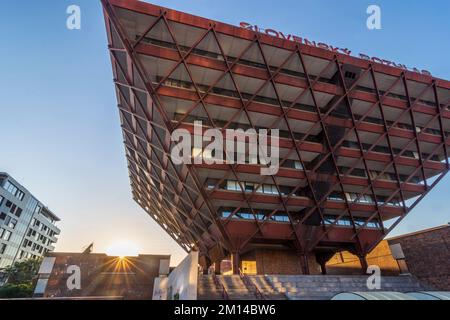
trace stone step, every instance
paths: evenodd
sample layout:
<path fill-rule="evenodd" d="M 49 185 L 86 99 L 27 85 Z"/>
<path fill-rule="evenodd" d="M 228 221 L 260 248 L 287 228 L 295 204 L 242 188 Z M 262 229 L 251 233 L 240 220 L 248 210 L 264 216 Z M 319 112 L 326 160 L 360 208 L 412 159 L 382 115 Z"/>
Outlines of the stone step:
<path fill-rule="evenodd" d="M 203 296 L 197 296 L 197 300 L 225 300 L 222 296 L 216 296 L 207 295 Z"/>
<path fill-rule="evenodd" d="M 366 282 L 368 277 L 362 276 L 267 276 L 267 282 L 271 284 L 279 293 L 285 293 L 289 299 L 298 300 L 326 300 L 330 299 L 335 295 L 342 292 L 348 292 L 361 291 L 365 292 L 369 291 Z M 420 291 L 425 289 L 415 278 L 407 276 L 401 276 L 397 277 L 381 277 L 381 291 L 393 291 L 397 292 Z"/>
<path fill-rule="evenodd" d="M 232 289 L 234 290 L 227 290 L 227 293 L 230 294 L 253 294 L 247 290 L 248 289 L 242 290 L 238 290 Z"/>
<path fill-rule="evenodd" d="M 367 286 L 367 276 L 248 276 L 250 280 L 267 299 L 274 300 L 291 299 L 306 300 L 327 300 L 341 292 L 368 291 Z M 218 280 L 222 283 L 228 294 L 230 299 L 241 300 L 252 300 L 256 299 L 253 287 L 249 289 L 239 276 L 235 275 L 231 276 L 218 276 Z M 395 291 L 399 292 L 418 291 L 424 288 L 412 277 L 382 277 L 381 282 L 382 287 L 381 291 Z M 216 284 L 211 276 L 200 276 L 198 284 L 198 299 L 214 300 L 223 299 L 221 289 L 217 288 Z"/>
<path fill-rule="evenodd" d="M 233 275 L 231 276 L 219 276 L 217 277 L 219 281 L 225 288 L 228 293 L 229 299 L 238 300 L 251 300 L 255 299 L 254 293 L 250 292 L 239 276 Z M 217 287 L 212 277 L 206 276 L 200 276 L 198 283 L 198 300 L 219 300 L 223 299 L 222 294 L 222 289 Z"/>
<path fill-rule="evenodd" d="M 223 300 L 222 294 L 221 290 L 218 290 L 216 285 L 212 277 L 210 276 L 200 275 L 198 278 L 197 295 L 197 299 L 200 300 Z"/>
<path fill-rule="evenodd" d="M 271 284 L 266 278 L 265 276 L 249 276 L 249 278 L 252 282 L 264 296 L 266 300 L 287 300 L 286 296 L 282 293 L 278 292 Z"/>
<path fill-rule="evenodd" d="M 253 295 L 229 295 L 230 300 L 254 300 L 257 298 Z"/>

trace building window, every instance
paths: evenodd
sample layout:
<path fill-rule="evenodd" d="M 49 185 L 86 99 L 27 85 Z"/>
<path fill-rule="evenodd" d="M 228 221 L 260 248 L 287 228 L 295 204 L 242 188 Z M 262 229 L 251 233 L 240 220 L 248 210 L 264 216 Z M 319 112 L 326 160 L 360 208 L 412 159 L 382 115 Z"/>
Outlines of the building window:
<path fill-rule="evenodd" d="M 9 192 L 15 196 L 15 195 L 18 190 L 18 189 L 15 185 L 8 181 L 6 181 L 6 183 L 4 185 L 4 189 Z"/>
<path fill-rule="evenodd" d="M 232 217 L 232 219 L 236 219 L 253 220 L 256 218 L 257 220 L 262 221 L 269 219 L 268 216 L 273 212 L 270 210 L 254 210 L 254 215 L 250 209 L 240 208 Z M 270 221 L 275 222 L 289 222 L 289 218 L 285 212 L 280 212 L 275 214 L 270 217 Z M 228 208 L 220 208 L 219 210 L 221 218 L 229 218 L 236 209 L 226 207 Z"/>
<path fill-rule="evenodd" d="M 227 190 L 238 191 L 242 191 L 241 187 L 239 183 L 239 182 L 231 180 L 228 180 L 227 183 Z"/>
<path fill-rule="evenodd" d="M 253 192 L 255 187 L 255 184 L 253 183 L 245 182 L 245 191 L 248 192 Z"/>
<path fill-rule="evenodd" d="M 250 220 L 254 219 L 253 215 L 249 212 L 245 211 L 241 211 L 246 209 L 243 209 L 241 210 L 235 214 L 235 218 L 236 217 L 241 219 Z"/>
<path fill-rule="evenodd" d="M 303 170 L 304 169 L 302 163 L 299 161 L 295 161 L 294 163 L 295 169 Z"/>
<path fill-rule="evenodd" d="M 289 216 L 285 215 L 281 215 L 277 214 L 278 215 L 273 215 L 271 218 L 271 220 L 279 222 L 289 222 L 290 220 L 289 221 Z"/>
<path fill-rule="evenodd" d="M 17 208 L 17 209 L 15 213 L 16 216 L 19 217 L 21 216 L 22 210 L 21 208 Z"/>
<path fill-rule="evenodd" d="M 228 180 L 225 189 L 233 191 L 243 191 L 241 190 L 241 183 L 245 192 L 252 192 L 256 191 L 257 193 L 261 193 L 273 195 L 278 195 L 279 193 L 276 185 L 271 185 L 267 184 L 259 185 L 257 183 L 245 182 L 240 182 L 232 180 Z M 293 189 L 289 187 L 281 186 L 280 189 L 280 194 L 283 195 L 289 194 Z M 293 196 L 297 196 L 297 194 L 293 194 Z"/>
<path fill-rule="evenodd" d="M 5 205 L 6 205 L 6 207 L 10 208 L 12 206 L 12 202 L 8 200 Z"/>
<path fill-rule="evenodd" d="M 0 195 L 0 206 L 1 206 L 4 199 L 4 197 Z"/>
<path fill-rule="evenodd" d="M 345 74 L 345 78 L 354 79 L 356 78 L 356 73 L 348 71 L 346 71 Z"/>
<path fill-rule="evenodd" d="M 372 196 L 364 194 L 365 195 L 361 195 L 354 193 L 346 193 L 346 196 L 347 200 L 353 202 L 357 202 L 366 204 L 370 204 L 374 202 Z"/>
<path fill-rule="evenodd" d="M 7 180 L 4 186 L 4 189 L 10 193 L 21 201 L 23 200 L 24 196 L 24 192 L 23 192 L 15 186 L 15 185 L 8 181 Z"/>
<path fill-rule="evenodd" d="M 2 228 L 0 232 L 1 236 L 1 240 L 2 239 L 6 241 L 10 241 L 9 240 L 11 236 L 11 232 L 7 230 L 3 229 Z"/>
<path fill-rule="evenodd" d="M 265 184 L 263 186 L 263 193 L 267 194 L 271 194 L 278 195 L 278 190 L 276 186 L 275 185 L 271 185 Z"/>
<path fill-rule="evenodd" d="M 1 214 L 0 212 L 0 220 L 5 220 L 7 216 L 6 213 L 2 212 Z"/>
<path fill-rule="evenodd" d="M 19 207 L 14 204 L 11 204 L 10 207 L 10 213 L 14 214 L 18 217 L 20 217 L 23 210 Z"/>
<path fill-rule="evenodd" d="M 25 193 L 20 190 L 19 190 L 16 196 L 20 201 L 22 201 L 24 197 Z"/>
<path fill-rule="evenodd" d="M 18 220 L 14 219 L 11 219 L 8 225 L 9 228 L 14 229 L 17 224 Z"/>
<path fill-rule="evenodd" d="M 3 254 L 5 252 L 7 245 L 5 244 L 0 244 L 0 254 Z"/>
<path fill-rule="evenodd" d="M 334 193 L 332 193 L 328 196 L 328 200 L 335 201 L 342 201 L 344 200 L 341 194 L 333 192 Z"/>

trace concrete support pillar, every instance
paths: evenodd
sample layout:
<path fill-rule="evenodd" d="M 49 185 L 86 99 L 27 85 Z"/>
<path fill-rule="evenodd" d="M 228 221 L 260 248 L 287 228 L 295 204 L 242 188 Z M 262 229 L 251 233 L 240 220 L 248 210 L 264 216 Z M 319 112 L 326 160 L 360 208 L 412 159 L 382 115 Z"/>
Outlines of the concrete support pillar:
<path fill-rule="evenodd" d="M 396 259 L 399 269 L 399 273 L 402 274 L 410 274 L 407 264 L 405 259 L 398 259 L 397 261 Z"/>
<path fill-rule="evenodd" d="M 325 260 L 321 260 L 320 263 L 321 271 L 322 275 L 326 275 L 327 273 L 326 266 L 326 262 Z"/>
<path fill-rule="evenodd" d="M 299 255 L 301 267 L 302 267 L 303 274 L 308 275 L 310 274 L 310 270 L 309 266 L 308 255 L 303 253 Z"/>
<path fill-rule="evenodd" d="M 361 265 L 362 273 L 362 274 L 366 275 L 367 274 L 368 264 L 366 259 L 366 255 L 359 255 L 358 257 Z"/>
<path fill-rule="evenodd" d="M 212 264 L 210 259 L 207 257 L 205 257 L 205 264 L 203 268 L 203 275 L 208 275 L 209 273 L 209 268 L 210 268 Z"/>
<path fill-rule="evenodd" d="M 235 275 L 239 274 L 240 264 L 240 257 L 238 252 L 234 252 L 233 254 L 232 252 L 232 270 Z"/>
<path fill-rule="evenodd" d="M 319 265 L 321 270 L 320 270 L 322 275 L 326 275 L 327 274 L 326 265 L 329 260 L 334 256 L 335 252 L 334 251 L 330 251 L 328 252 L 317 252 L 315 255 L 316 260 Z"/>
<path fill-rule="evenodd" d="M 219 262 L 215 262 L 214 265 L 215 274 L 218 275 L 222 274 L 221 273 L 221 261 L 217 261 Z"/>

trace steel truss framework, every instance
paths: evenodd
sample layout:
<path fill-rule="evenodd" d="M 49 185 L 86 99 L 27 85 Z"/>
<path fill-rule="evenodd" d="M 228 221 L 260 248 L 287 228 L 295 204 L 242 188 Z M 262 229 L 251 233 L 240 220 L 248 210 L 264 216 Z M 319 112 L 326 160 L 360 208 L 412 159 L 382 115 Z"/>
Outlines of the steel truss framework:
<path fill-rule="evenodd" d="M 449 140 L 444 129 L 444 121 L 450 121 L 448 101 L 440 101 L 438 87 L 450 88 L 448 82 L 391 68 L 300 44 L 276 39 L 256 33 L 135 1 L 102 0 L 124 137 L 134 199 L 148 212 L 162 228 L 187 251 L 198 249 L 203 257 L 211 262 L 221 259 L 224 254 L 243 252 L 254 240 L 263 238 L 288 240 L 301 255 L 311 252 L 324 243 L 351 248 L 360 256 L 365 256 L 436 186 L 449 170 L 448 151 Z M 294 155 L 305 169 L 296 176 L 307 181 L 301 182 L 287 195 L 282 194 L 277 176 L 266 176 L 259 185 L 271 182 L 278 191 L 278 206 L 262 222 L 258 218 L 254 203 L 260 199 L 255 187 L 252 193 L 246 192 L 240 173 L 254 173 L 260 170 L 253 165 L 232 165 L 212 166 L 211 169 L 226 171 L 213 188 L 207 188 L 201 183 L 197 171 L 202 165 L 174 165 L 170 157 L 170 134 L 177 128 L 186 127 L 183 121 L 195 111 L 201 110 L 207 117 L 210 127 L 226 130 L 237 118 L 244 117 L 251 128 L 256 129 L 249 113 L 259 93 L 270 89 L 276 97 L 278 110 L 277 118 L 267 129 L 278 128 L 282 123 L 287 129 L 289 136 L 285 143 L 289 150 L 280 162 L 281 168 L 289 157 Z M 337 187 L 344 194 L 353 169 L 362 165 L 366 172 L 370 171 L 369 161 L 373 161 L 373 150 L 382 141 L 388 145 L 389 155 L 382 171 L 375 177 L 368 174 L 362 191 L 357 192 L 357 199 L 350 200 L 344 196 L 340 212 L 332 224 L 325 224 L 324 210 L 329 206 L 328 198 Z M 144 67 L 142 57 L 149 50 L 142 41 L 157 26 L 168 32 L 174 45 L 171 58 L 174 63 L 167 74 L 156 84 Z M 180 68 L 185 70 L 194 89 L 193 104 L 178 122 L 170 118 L 161 97 L 165 82 Z M 191 65 L 195 62 L 194 51 L 207 37 L 214 42 L 220 53 L 220 76 L 207 85 L 208 89 L 201 90 L 191 71 Z M 225 78 L 230 78 L 240 104 L 226 124 L 218 126 L 208 110 L 208 104 L 213 95 L 212 90 Z M 247 53 L 256 48 L 265 65 L 262 83 L 250 98 L 245 98 L 236 80 L 238 64 Z M 394 152 L 392 138 L 397 124 L 407 118 L 412 127 L 416 129 L 416 117 L 421 112 L 420 99 L 431 91 L 434 95 L 435 109 L 433 115 L 419 133 L 415 129 L 407 144 L 402 147 L 400 152 Z M 299 62 L 306 81 L 297 96 L 288 107 L 282 99 L 277 83 L 281 70 L 294 59 Z M 219 187 L 228 178 L 238 182 L 242 191 L 238 198 L 241 203 L 228 218 L 222 219 L 214 205 L 214 200 L 220 192 Z M 312 99 L 315 112 L 315 122 L 300 139 L 296 137 L 289 120 L 296 103 L 306 95 Z M 130 39 L 117 13 L 118 7 L 154 17 L 145 32 L 136 39 Z M 351 107 L 356 88 L 364 77 L 370 77 L 375 89 L 375 100 L 362 116 L 356 117 Z M 331 69 L 336 70 L 338 94 L 326 111 L 320 109 L 316 96 L 320 78 Z M 394 123 L 387 123 L 384 106 L 392 89 L 402 84 L 407 103 Z M 314 130 L 321 130 L 323 137 L 322 157 L 309 169 L 302 152 Z M 364 148 L 360 128 L 373 112 L 378 112 L 382 121 L 382 130 L 375 142 Z M 190 48 L 184 48 L 177 40 L 171 21 L 201 28 L 203 33 Z M 250 40 L 243 51 L 232 61 L 227 57 L 219 34 L 226 34 Z M 358 151 L 350 168 L 344 173 L 337 164 L 344 142 L 351 136 L 357 139 Z M 329 132 L 330 126 L 336 125 L 332 114 L 342 105 L 347 106 L 348 116 L 344 134 L 336 141 L 332 141 Z M 438 121 L 441 135 L 433 150 L 425 156 L 421 150 L 424 139 L 422 132 Z M 271 45 L 291 51 L 286 59 L 275 69 L 269 65 L 263 45 Z M 355 222 L 354 212 L 360 208 L 359 200 L 367 194 L 373 196 L 374 204 L 370 206 L 370 215 L 362 226 Z M 400 179 L 399 166 L 405 162 L 403 155 L 412 146 L 419 156 L 415 163 L 413 172 L 405 179 Z M 318 170 L 326 162 L 332 165 L 334 173 L 327 191 L 318 193 L 313 185 L 322 178 Z M 381 203 L 376 192 L 382 183 L 381 177 L 391 167 L 396 180 L 390 185 L 391 195 Z M 409 182 L 417 175 L 424 182 L 419 195 L 409 207 L 405 194 Z M 305 56 L 316 54 L 329 61 L 320 73 L 312 77 Z M 294 196 L 301 189 L 311 197 L 300 220 L 290 208 L 297 203 Z M 401 207 L 396 212 L 397 218 L 389 227 L 383 226 L 383 215 L 394 210 L 387 205 L 393 199 L 401 199 Z M 439 152 L 446 161 L 439 166 L 439 173 L 431 184 L 427 183 L 426 169 L 437 167 L 430 160 Z M 278 212 L 286 212 L 290 223 L 280 231 L 273 231 L 271 218 Z M 397 78 L 386 91 L 380 91 L 376 75 L 380 70 Z M 349 64 L 358 66 L 362 71 L 351 85 L 346 84 L 343 67 Z M 249 209 L 254 218 L 250 227 L 233 219 L 242 208 Z M 321 223 L 315 230 L 313 239 L 307 239 L 308 226 L 304 224 L 314 214 L 319 214 Z M 409 93 L 408 83 L 410 79 L 426 83 L 424 90 L 413 99 Z M 338 223 L 344 216 L 351 220 L 351 228 L 338 228 Z M 373 219 L 379 222 L 379 230 L 365 228 Z M 247 230 L 240 234 L 240 228 Z"/>

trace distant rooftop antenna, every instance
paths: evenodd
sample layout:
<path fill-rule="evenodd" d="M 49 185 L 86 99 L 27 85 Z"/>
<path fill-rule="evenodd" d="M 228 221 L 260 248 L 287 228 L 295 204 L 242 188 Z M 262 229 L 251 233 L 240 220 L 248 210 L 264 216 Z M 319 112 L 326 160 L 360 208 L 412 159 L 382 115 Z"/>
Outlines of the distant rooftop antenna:
<path fill-rule="evenodd" d="M 92 243 L 85 247 L 83 247 L 83 252 L 81 253 L 85 254 L 89 254 L 92 253 L 94 245 L 93 241 Z"/>

